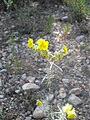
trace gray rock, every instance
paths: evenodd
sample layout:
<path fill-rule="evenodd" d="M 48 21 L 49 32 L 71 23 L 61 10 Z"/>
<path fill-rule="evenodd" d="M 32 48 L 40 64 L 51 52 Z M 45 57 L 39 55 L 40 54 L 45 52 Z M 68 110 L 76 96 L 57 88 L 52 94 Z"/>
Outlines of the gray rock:
<path fill-rule="evenodd" d="M 4 68 L 3 67 L 2 63 L 0 63 L 0 69 Z"/>
<path fill-rule="evenodd" d="M 34 83 L 25 83 L 22 87 L 23 90 L 36 90 L 40 89 L 40 87 Z"/>
<path fill-rule="evenodd" d="M 33 113 L 33 118 L 40 119 L 45 117 L 46 116 L 45 113 L 43 106 L 40 106 L 36 107 L 36 108 Z"/>
<path fill-rule="evenodd" d="M 68 102 L 74 105 L 75 106 L 76 106 L 82 103 L 82 100 L 74 94 L 71 94 L 68 99 Z"/>
<path fill-rule="evenodd" d="M 66 92 L 64 88 L 61 88 L 59 91 L 59 96 L 57 97 L 61 98 L 65 98 L 66 96 Z"/>
<path fill-rule="evenodd" d="M 77 36 L 76 39 L 77 42 L 81 42 L 81 41 L 85 40 L 85 36 L 83 35 L 79 36 Z"/>
<path fill-rule="evenodd" d="M 0 99 L 3 99 L 4 97 L 4 95 L 0 95 Z"/>
<path fill-rule="evenodd" d="M 80 89 L 82 88 L 73 88 L 69 91 L 69 95 L 70 94 L 80 95 L 82 90 Z"/>
<path fill-rule="evenodd" d="M 23 75 L 22 73 L 21 79 L 24 80 L 27 78 L 25 72 Z"/>
<path fill-rule="evenodd" d="M 30 117 L 26 117 L 25 120 L 32 120 L 32 118 Z"/>
<path fill-rule="evenodd" d="M 67 22 L 68 20 L 68 16 L 65 16 L 60 19 L 64 22 Z"/>

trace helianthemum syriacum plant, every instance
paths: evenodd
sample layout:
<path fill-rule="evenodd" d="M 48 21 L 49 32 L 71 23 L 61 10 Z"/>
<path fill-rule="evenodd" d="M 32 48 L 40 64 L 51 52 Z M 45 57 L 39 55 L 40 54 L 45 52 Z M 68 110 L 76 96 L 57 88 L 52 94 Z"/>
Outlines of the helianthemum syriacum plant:
<path fill-rule="evenodd" d="M 49 52 L 49 43 L 48 41 L 44 39 L 41 39 L 37 40 L 34 44 L 34 40 L 31 38 L 29 38 L 28 41 L 28 48 L 29 48 L 40 55 L 41 56 L 42 56 L 47 59 L 47 60 L 50 64 L 49 70 L 51 71 L 53 65 L 54 65 L 60 70 L 62 70 L 60 67 L 55 64 L 55 62 L 59 60 L 60 59 L 61 59 L 66 55 L 68 54 L 68 49 L 66 45 L 63 45 L 61 49 L 57 51 L 56 50 L 53 54 L 50 50 Z M 63 108 L 57 107 L 59 108 L 59 112 L 55 112 L 53 113 L 52 111 L 51 115 L 50 113 L 52 120 L 71 120 L 77 117 L 75 108 L 71 105 L 68 103 L 66 105 L 62 107 Z M 36 105 L 39 106 L 43 104 L 41 100 L 40 102 L 39 98 L 36 102 Z M 45 77 L 48 75 L 46 75 L 43 80 L 45 80 Z M 54 118 L 59 118 L 57 119 Z M 49 79 L 50 81 L 50 78 Z"/>

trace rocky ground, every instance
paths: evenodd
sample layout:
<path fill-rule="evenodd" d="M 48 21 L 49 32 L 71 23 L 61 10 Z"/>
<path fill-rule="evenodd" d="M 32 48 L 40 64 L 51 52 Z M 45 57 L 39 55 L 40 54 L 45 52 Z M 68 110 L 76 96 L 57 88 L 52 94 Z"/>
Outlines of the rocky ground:
<path fill-rule="evenodd" d="M 19 10 L 10 12 L 5 12 L 1 11 L 0 14 L 0 120 L 33 120 L 41 118 L 49 120 L 51 118 L 42 118 L 46 117 L 43 112 L 41 108 L 37 108 L 34 102 L 38 99 L 45 101 L 48 97 L 48 106 L 53 106 L 54 112 L 58 105 L 61 106 L 68 102 L 72 104 L 76 108 L 78 117 L 77 120 L 90 120 L 90 33 L 90 22 L 88 18 L 88 21 L 84 20 L 80 23 L 74 22 L 70 23 L 70 19 L 67 11 L 67 7 L 59 3 L 49 4 L 48 3 L 40 5 L 35 1 L 30 8 L 22 9 L 20 13 Z M 48 81 L 46 80 L 42 83 L 43 77 L 47 74 L 48 70 L 48 64 L 45 59 L 38 56 L 27 48 L 27 41 L 28 37 L 32 37 L 36 40 L 42 37 L 49 40 L 50 46 L 49 48 L 52 52 L 59 49 L 61 45 L 66 44 L 69 49 L 69 54 L 56 63 L 62 70 L 61 72 L 57 67 L 53 67 L 51 75 L 50 90 L 47 85 Z M 64 27 L 68 21 L 70 25 L 70 29 L 68 30 L 68 34 L 64 34 Z M 66 35 L 66 37 L 61 37 L 61 34 Z M 46 106 L 44 109 L 48 109 Z"/>

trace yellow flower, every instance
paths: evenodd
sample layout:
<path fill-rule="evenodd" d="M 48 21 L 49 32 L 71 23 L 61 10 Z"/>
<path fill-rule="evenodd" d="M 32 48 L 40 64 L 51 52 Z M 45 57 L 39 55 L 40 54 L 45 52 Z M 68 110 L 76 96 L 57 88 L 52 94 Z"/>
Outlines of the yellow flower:
<path fill-rule="evenodd" d="M 77 114 L 76 116 L 75 109 L 74 108 L 70 111 L 68 111 L 67 116 L 68 119 L 71 119 L 76 118 Z"/>
<path fill-rule="evenodd" d="M 33 45 L 33 40 L 34 39 L 30 38 L 28 40 L 28 48 L 33 48 L 34 44 Z"/>
<path fill-rule="evenodd" d="M 63 53 L 66 54 L 68 53 L 68 49 L 66 45 L 63 45 Z"/>
<path fill-rule="evenodd" d="M 69 112 L 72 108 L 72 104 L 71 106 L 68 102 L 64 107 L 62 107 L 63 112 L 67 113 L 68 115 L 68 110 Z"/>
<path fill-rule="evenodd" d="M 41 102 L 38 98 L 36 101 L 36 105 L 39 106 L 43 104 L 42 101 Z"/>
<path fill-rule="evenodd" d="M 67 114 L 67 118 L 70 119 L 76 118 L 76 116 L 77 116 L 75 112 L 75 108 L 71 107 L 73 106 L 67 103 L 64 107 L 62 107 L 63 112 Z"/>
<path fill-rule="evenodd" d="M 49 42 L 43 39 L 39 39 L 37 42 L 38 46 L 38 50 L 47 50 L 48 48 Z"/>

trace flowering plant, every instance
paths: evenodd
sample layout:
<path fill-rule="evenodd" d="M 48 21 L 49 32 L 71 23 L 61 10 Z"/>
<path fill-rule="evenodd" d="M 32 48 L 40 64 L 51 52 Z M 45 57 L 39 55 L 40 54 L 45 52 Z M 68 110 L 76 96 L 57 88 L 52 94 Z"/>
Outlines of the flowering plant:
<path fill-rule="evenodd" d="M 62 58 L 68 53 L 68 49 L 66 45 L 62 45 L 64 46 L 58 51 L 56 51 L 52 54 L 49 50 L 48 48 L 49 46 L 49 42 L 48 41 L 44 39 L 39 39 L 34 45 L 34 42 L 32 38 L 29 38 L 28 41 L 28 48 L 29 48 L 39 53 L 40 55 L 41 56 L 45 57 L 47 59 L 51 60 L 56 61 Z"/>

